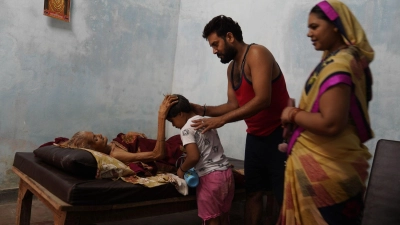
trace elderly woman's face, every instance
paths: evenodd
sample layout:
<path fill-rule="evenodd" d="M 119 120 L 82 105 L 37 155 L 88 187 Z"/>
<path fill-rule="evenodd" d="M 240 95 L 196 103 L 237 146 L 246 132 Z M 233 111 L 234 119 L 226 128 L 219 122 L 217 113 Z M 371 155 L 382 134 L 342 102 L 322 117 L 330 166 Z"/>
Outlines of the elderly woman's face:
<path fill-rule="evenodd" d="M 107 145 L 108 141 L 107 137 L 104 137 L 100 134 L 95 134 L 92 132 L 85 132 L 84 137 L 85 137 L 85 141 L 91 146 L 91 149 L 99 152 L 106 153 Z"/>

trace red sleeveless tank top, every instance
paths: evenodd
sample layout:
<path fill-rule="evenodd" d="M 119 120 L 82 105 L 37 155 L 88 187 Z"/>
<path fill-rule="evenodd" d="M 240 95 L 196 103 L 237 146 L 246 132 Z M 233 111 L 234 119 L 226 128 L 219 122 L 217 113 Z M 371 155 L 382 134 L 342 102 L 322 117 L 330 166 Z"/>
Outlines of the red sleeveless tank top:
<path fill-rule="evenodd" d="M 281 71 L 280 75 L 272 81 L 271 100 L 270 106 L 257 113 L 257 114 L 249 118 L 245 119 L 247 126 L 247 133 L 258 136 L 266 136 L 272 133 L 277 127 L 281 125 L 281 121 L 280 117 L 283 110 L 287 105 L 289 97 L 286 86 L 285 80 Z M 244 71 L 244 67 L 246 56 L 251 44 L 247 49 L 242 62 L 241 69 L 242 78 L 238 86 L 234 87 L 233 81 L 232 84 L 239 106 L 241 107 L 251 100 L 255 95 L 252 85 L 252 82 L 246 78 Z M 231 71 L 231 80 L 233 80 L 233 68 Z"/>

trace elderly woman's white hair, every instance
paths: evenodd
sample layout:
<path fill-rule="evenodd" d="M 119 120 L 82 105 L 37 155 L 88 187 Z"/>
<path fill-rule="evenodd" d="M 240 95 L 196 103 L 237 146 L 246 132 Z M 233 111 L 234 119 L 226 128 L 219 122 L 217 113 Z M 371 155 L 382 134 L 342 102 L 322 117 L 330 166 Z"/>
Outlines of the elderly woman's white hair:
<path fill-rule="evenodd" d="M 80 132 L 76 132 L 72 137 L 72 138 L 67 141 L 60 143 L 59 146 L 65 148 L 85 148 L 90 149 L 91 147 L 90 143 L 87 142 L 84 135 L 88 131 L 78 131 Z"/>

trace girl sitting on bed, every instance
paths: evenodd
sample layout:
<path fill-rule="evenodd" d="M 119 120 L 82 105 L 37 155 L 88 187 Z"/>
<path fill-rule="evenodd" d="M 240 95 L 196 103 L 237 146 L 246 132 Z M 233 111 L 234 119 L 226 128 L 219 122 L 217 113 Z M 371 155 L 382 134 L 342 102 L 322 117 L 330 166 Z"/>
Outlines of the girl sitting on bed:
<path fill-rule="evenodd" d="M 142 133 L 134 132 L 129 132 L 126 134 L 121 133 L 109 143 L 107 138 L 101 134 L 95 134 L 89 131 L 80 131 L 74 134 L 72 138 L 68 140 L 58 144 L 60 147 L 71 148 L 85 148 L 104 153 L 121 161 L 128 165 L 136 172 L 143 172 L 147 175 L 154 175 L 157 169 L 154 161 L 158 161 L 164 164 L 157 164 L 158 167 L 163 166 L 165 168 L 158 168 L 172 172 L 176 172 L 166 165 L 175 165 L 176 161 L 182 156 L 182 142 L 178 134 L 166 140 L 165 137 L 165 122 L 167 114 L 171 106 L 177 102 L 177 97 L 169 95 L 164 98 L 164 99 L 159 108 L 157 140 L 149 139 Z"/>
<path fill-rule="evenodd" d="M 180 95 L 174 95 L 178 97 L 178 102 L 172 106 L 167 115 L 167 120 L 171 122 L 173 126 L 180 129 L 180 133 L 183 145 L 185 147 L 186 157 L 185 161 L 179 167 L 177 174 L 182 179 L 185 172 L 194 167 L 200 178 L 199 184 L 196 188 L 196 194 L 198 210 L 198 216 L 203 219 L 205 225 L 229 225 L 229 213 L 234 193 L 234 179 L 229 162 L 225 154 L 218 135 L 217 130 L 213 129 L 203 133 L 191 126 L 193 120 L 204 118 L 197 115 L 192 111 L 189 101 L 184 97 Z"/>

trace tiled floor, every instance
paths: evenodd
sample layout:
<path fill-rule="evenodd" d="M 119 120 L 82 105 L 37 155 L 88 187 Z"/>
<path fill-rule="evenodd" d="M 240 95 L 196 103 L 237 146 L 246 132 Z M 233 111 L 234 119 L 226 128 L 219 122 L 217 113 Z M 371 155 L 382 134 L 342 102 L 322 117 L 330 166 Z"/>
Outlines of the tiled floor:
<path fill-rule="evenodd" d="M 96 225 L 198 225 L 203 224 L 201 220 L 197 215 L 197 211 L 195 210 L 180 213 L 176 213 L 167 215 L 138 219 L 127 221 L 122 221 L 110 223 L 100 223 Z M 31 225 L 53 225 L 53 220 L 52 213 L 43 203 L 36 199 L 34 199 L 33 202 L 31 216 Z M 4 203 L 4 202 L 0 204 L 0 225 L 14 225 L 16 220 L 16 202 L 8 203 Z M 231 225 L 244 225 L 243 216 L 243 202 L 238 202 L 233 204 L 231 212 Z"/>

